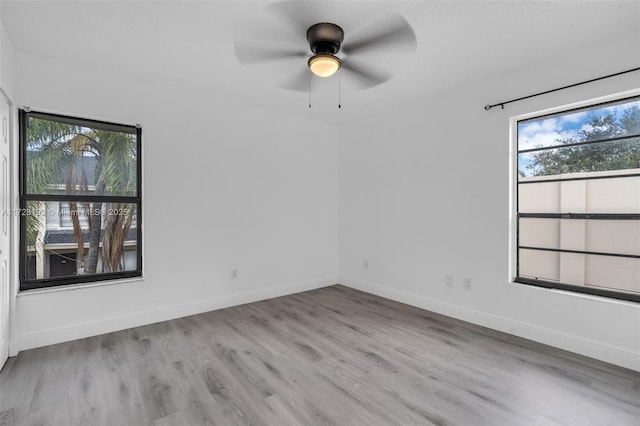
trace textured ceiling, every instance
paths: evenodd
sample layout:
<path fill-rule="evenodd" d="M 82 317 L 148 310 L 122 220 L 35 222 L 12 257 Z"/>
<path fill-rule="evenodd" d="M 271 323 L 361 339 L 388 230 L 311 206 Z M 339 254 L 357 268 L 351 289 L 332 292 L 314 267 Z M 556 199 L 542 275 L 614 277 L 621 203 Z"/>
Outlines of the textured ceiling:
<path fill-rule="evenodd" d="M 121 73 L 161 78 L 221 97 L 231 98 L 251 104 L 336 123 L 363 117 L 373 112 L 395 107 L 409 100 L 475 81 L 640 28 L 640 2 L 636 1 L 412 1 L 387 1 L 293 2 L 294 19 L 288 22 L 273 12 L 273 2 L 261 1 L 2 1 L 2 17 L 16 50 L 99 67 Z M 417 37 L 417 49 L 413 51 L 382 51 L 365 57 L 381 69 L 393 74 L 393 78 L 379 86 L 361 92 L 345 77 L 341 83 L 343 109 L 337 110 L 338 78 L 312 80 L 312 111 L 307 110 L 308 93 L 293 92 L 278 87 L 307 64 L 304 57 L 257 65 L 241 65 L 236 58 L 234 44 L 252 42 L 267 48 L 291 47 L 309 50 L 303 33 L 299 30 L 317 22 L 333 22 L 345 28 L 345 44 L 351 34 L 363 37 L 384 27 L 386 17 L 400 13 L 412 25 Z"/>

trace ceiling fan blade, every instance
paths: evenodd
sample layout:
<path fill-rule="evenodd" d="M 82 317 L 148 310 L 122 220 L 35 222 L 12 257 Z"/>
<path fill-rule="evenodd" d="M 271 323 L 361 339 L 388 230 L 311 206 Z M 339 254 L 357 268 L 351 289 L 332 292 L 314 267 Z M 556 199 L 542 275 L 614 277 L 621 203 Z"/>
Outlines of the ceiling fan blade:
<path fill-rule="evenodd" d="M 302 50 L 292 48 L 288 49 L 270 47 L 258 46 L 254 43 L 244 42 L 236 42 L 234 46 L 236 56 L 241 64 L 250 64 L 262 62 L 269 62 L 297 58 L 301 58 L 308 55 Z"/>
<path fill-rule="evenodd" d="M 281 84 L 280 87 L 289 90 L 303 92 L 308 91 L 310 82 L 311 74 L 308 68 L 306 67 L 302 68 L 290 79 Z"/>
<path fill-rule="evenodd" d="M 349 55 L 363 53 L 374 50 L 378 51 L 387 50 L 415 50 L 417 43 L 415 32 L 409 23 L 405 18 L 400 15 L 393 15 L 391 19 L 387 18 L 378 25 L 381 29 L 365 36 L 351 40 L 345 40 L 342 51 Z"/>
<path fill-rule="evenodd" d="M 381 84 L 389 80 L 392 76 L 390 73 L 373 68 L 369 65 L 359 63 L 348 57 L 342 64 L 342 69 L 343 69 L 353 76 L 354 83 L 358 86 L 357 89 L 361 90 L 373 87 Z"/>

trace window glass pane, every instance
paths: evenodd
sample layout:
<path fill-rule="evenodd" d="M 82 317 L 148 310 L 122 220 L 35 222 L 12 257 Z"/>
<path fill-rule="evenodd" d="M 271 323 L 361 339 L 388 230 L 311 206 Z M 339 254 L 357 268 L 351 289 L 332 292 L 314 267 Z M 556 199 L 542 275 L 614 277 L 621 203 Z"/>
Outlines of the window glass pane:
<path fill-rule="evenodd" d="M 620 102 L 597 106 L 576 111 L 522 121 L 518 123 L 518 151 L 522 150 L 561 145 L 563 144 L 607 139 L 632 135 L 640 135 L 640 99 L 626 100 Z"/>
<path fill-rule="evenodd" d="M 640 293 L 640 259 L 633 258 L 573 253 L 562 253 L 548 251 L 519 249 L 520 277 L 559 283 L 575 286 L 576 289 L 583 288 L 598 288 L 631 293 Z"/>
<path fill-rule="evenodd" d="M 36 277 L 36 258 L 35 254 L 28 254 L 26 259 L 25 270 L 26 279 L 29 280 L 34 280 Z"/>
<path fill-rule="evenodd" d="M 586 251 L 604 253 L 613 253 L 640 256 L 640 220 L 586 220 Z"/>
<path fill-rule="evenodd" d="M 26 223 L 26 244 L 28 252 L 30 247 L 35 246 L 43 237 L 43 233 L 46 222 L 47 206 L 45 202 L 33 201 L 28 201 L 25 210 L 21 212 L 22 218 Z M 27 255 L 35 253 L 35 251 L 27 254 Z"/>
<path fill-rule="evenodd" d="M 24 214 L 27 226 L 26 274 L 32 279 L 42 279 L 65 276 L 87 275 L 138 270 L 136 212 L 136 205 L 128 203 L 104 203 L 96 202 L 75 204 L 69 201 L 53 202 L 43 202 L 29 201 Z"/>
<path fill-rule="evenodd" d="M 576 173 L 589 173 L 615 170 L 640 169 L 640 137 L 622 140 L 567 147 L 556 148 L 540 151 L 522 153 L 518 154 L 518 173 L 520 178 L 538 176 L 563 175 L 562 178 L 570 178 L 565 174 Z"/>
<path fill-rule="evenodd" d="M 519 249 L 519 276 L 534 279 L 538 279 L 548 281 L 559 281 L 560 271 L 560 253 L 556 252 L 537 250 Z"/>
<path fill-rule="evenodd" d="M 559 258 L 560 262 L 559 267 L 560 274 L 559 283 L 568 284 L 580 286 L 584 286 L 585 282 L 585 265 L 586 255 L 582 253 L 573 253 L 561 252 Z"/>
<path fill-rule="evenodd" d="M 518 185 L 518 208 L 520 213 L 560 213 L 560 182 L 535 182 L 537 183 L 521 184 Z"/>
<path fill-rule="evenodd" d="M 560 219 L 522 218 L 519 222 L 518 237 L 520 246 L 545 248 L 560 249 Z"/>
<path fill-rule="evenodd" d="M 518 188 L 518 207 L 520 213 L 585 213 L 604 214 L 608 213 L 631 214 L 640 212 L 640 176 L 621 176 L 601 179 L 559 181 L 548 182 L 543 179 L 533 178 L 527 179 L 527 183 L 519 183 Z M 640 173 L 640 168 L 636 171 Z"/>
<path fill-rule="evenodd" d="M 617 290 L 640 293 L 640 259 L 619 257 L 588 255 L 586 257 L 586 286 L 594 286 Z"/>
<path fill-rule="evenodd" d="M 595 220 L 573 219 L 537 218 L 521 218 L 519 222 L 519 246 L 524 247 L 531 247 L 616 254 L 640 256 L 640 220 Z"/>
<path fill-rule="evenodd" d="M 91 195 L 137 196 L 136 166 L 137 158 L 136 133 L 113 131 L 89 127 L 85 125 L 75 125 L 34 117 L 28 117 L 26 135 L 26 190 L 28 194 L 58 194 Z"/>
<path fill-rule="evenodd" d="M 585 203 L 586 212 L 591 213 L 640 213 L 640 176 L 634 177 L 603 179 L 591 180 L 587 182 L 587 197 Z"/>

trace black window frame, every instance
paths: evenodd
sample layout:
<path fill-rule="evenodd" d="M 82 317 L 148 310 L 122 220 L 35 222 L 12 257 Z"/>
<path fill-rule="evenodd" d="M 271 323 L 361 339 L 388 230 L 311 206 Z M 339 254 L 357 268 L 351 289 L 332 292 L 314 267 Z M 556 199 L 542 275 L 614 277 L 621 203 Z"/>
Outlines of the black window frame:
<path fill-rule="evenodd" d="M 591 144 L 613 142 L 640 137 L 640 133 L 596 141 L 590 141 L 564 145 L 560 144 L 546 147 L 529 149 L 519 149 L 519 133 L 518 128 L 520 123 L 564 115 L 614 104 L 618 104 L 636 100 L 640 100 L 640 94 L 602 102 L 597 102 L 583 106 L 520 119 L 515 122 L 516 128 L 515 132 L 516 138 L 514 177 L 516 193 L 515 200 L 516 225 L 515 246 L 515 276 L 513 280 L 516 283 L 540 287 L 640 303 L 640 294 L 619 290 L 568 284 L 552 281 L 520 277 L 520 249 L 527 249 L 604 256 L 623 257 L 640 259 L 640 255 L 594 252 L 553 248 L 529 247 L 520 245 L 520 218 L 532 218 L 568 220 L 582 219 L 593 220 L 636 220 L 640 222 L 640 213 L 602 213 L 598 214 L 590 213 L 581 214 L 571 213 L 520 213 L 519 192 L 521 184 L 530 184 L 536 182 L 520 182 L 519 169 L 519 154 L 528 152 L 541 151 Z M 631 178 L 640 176 L 637 172 L 627 174 L 615 174 L 600 176 L 591 176 L 567 178 L 551 178 L 542 180 L 537 182 L 582 181 L 598 179 L 623 178 Z"/>
<path fill-rule="evenodd" d="M 127 203 L 136 205 L 136 231 L 137 269 L 133 271 L 112 272 L 28 280 L 26 276 L 27 228 L 27 222 L 25 214 L 20 214 L 19 251 L 19 271 L 20 291 L 80 284 L 88 284 L 96 282 L 142 277 L 142 130 L 140 125 L 127 125 L 66 115 L 42 112 L 25 108 L 19 110 L 19 204 L 20 212 L 27 212 L 27 201 L 55 201 L 59 202 L 78 201 Z M 43 194 L 27 194 L 27 124 L 30 117 L 110 131 L 128 133 L 136 136 L 136 195 L 132 196 Z"/>

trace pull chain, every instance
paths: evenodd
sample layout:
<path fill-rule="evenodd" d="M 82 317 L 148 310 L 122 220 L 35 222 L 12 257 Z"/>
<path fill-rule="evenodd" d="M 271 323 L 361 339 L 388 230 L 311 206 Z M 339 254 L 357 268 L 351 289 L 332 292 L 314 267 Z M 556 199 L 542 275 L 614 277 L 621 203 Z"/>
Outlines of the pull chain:
<path fill-rule="evenodd" d="M 339 71 L 338 74 L 338 108 L 341 109 L 341 71 Z"/>
<path fill-rule="evenodd" d="M 309 75 L 308 86 L 308 92 L 309 110 L 311 107 L 311 79 L 312 77 L 310 72 L 307 74 Z"/>

